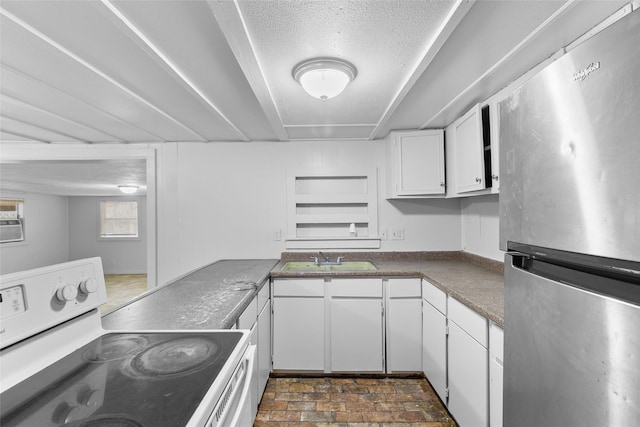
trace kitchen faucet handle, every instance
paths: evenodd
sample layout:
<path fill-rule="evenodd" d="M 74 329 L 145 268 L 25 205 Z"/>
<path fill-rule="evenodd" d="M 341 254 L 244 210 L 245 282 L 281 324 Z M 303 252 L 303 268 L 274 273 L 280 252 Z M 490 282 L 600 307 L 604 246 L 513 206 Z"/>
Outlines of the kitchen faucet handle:
<path fill-rule="evenodd" d="M 312 256 L 313 257 L 309 257 L 314 260 L 314 264 L 316 265 L 320 265 L 320 263 L 318 257 L 314 257 Z"/>

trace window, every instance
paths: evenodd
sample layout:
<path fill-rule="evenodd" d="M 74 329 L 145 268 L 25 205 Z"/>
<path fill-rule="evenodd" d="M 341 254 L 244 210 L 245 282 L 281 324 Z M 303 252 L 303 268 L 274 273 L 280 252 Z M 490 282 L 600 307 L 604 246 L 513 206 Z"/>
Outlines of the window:
<path fill-rule="evenodd" d="M 138 201 L 133 201 L 110 200 L 108 201 L 100 201 L 100 238 L 104 239 L 121 238 L 138 238 Z"/>
<path fill-rule="evenodd" d="M 24 199 L 0 199 L 0 243 L 17 242 L 24 241 L 24 224 L 23 215 Z"/>

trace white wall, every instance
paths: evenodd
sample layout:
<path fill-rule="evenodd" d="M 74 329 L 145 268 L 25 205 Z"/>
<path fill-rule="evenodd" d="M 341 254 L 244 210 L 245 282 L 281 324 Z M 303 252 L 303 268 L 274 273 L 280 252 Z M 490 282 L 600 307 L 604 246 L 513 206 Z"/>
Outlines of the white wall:
<path fill-rule="evenodd" d="M 286 180 L 288 171 L 378 169 L 378 220 L 380 228 L 404 228 L 406 240 L 396 241 L 388 240 L 382 241 L 381 251 L 429 251 L 461 249 L 460 200 L 425 200 L 388 202 L 385 198 L 385 156 L 384 141 L 331 141 L 327 142 L 302 142 L 280 143 L 274 142 L 189 144 L 169 143 L 158 146 L 158 283 L 163 283 L 179 275 L 218 259 L 241 258 L 279 258 L 281 252 L 285 251 L 284 240 L 274 241 L 276 231 L 286 236 Z"/>
<path fill-rule="evenodd" d="M 4 274 L 54 264 L 67 261 L 69 256 L 68 221 L 68 198 L 63 196 L 46 195 L 33 193 L 17 193 L 1 192 L 0 197 L 17 198 L 24 198 L 25 232 L 25 242 L 5 243 L 0 244 L 0 273 Z"/>
<path fill-rule="evenodd" d="M 98 256 L 102 258 L 103 267 L 105 274 L 143 274 L 147 273 L 146 262 L 147 243 L 146 234 L 146 197 L 127 197 L 127 200 L 136 200 L 140 203 L 138 207 L 139 221 L 139 239 L 133 240 L 117 240 L 111 241 L 99 240 L 99 200 L 115 199 L 111 197 L 69 197 L 69 260 Z"/>
<path fill-rule="evenodd" d="M 461 219 L 462 223 L 461 227 L 462 231 L 462 248 L 464 251 L 499 261 L 503 261 L 504 255 L 499 249 L 499 211 L 498 194 L 490 195 L 470 197 L 462 199 L 462 214 Z"/>

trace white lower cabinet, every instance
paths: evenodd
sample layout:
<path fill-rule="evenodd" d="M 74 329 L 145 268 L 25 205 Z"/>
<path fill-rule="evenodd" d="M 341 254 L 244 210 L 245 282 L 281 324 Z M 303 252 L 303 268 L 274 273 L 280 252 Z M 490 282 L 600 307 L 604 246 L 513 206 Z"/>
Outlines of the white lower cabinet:
<path fill-rule="evenodd" d="M 257 372 L 258 376 L 257 382 L 258 396 L 262 396 L 266 386 L 272 366 L 271 359 L 271 299 L 266 300 L 258 317 L 258 368 Z M 268 286 L 265 286 L 265 288 L 269 291 Z M 261 401 L 259 397 L 258 402 Z"/>
<path fill-rule="evenodd" d="M 448 301 L 448 385 L 449 389 L 448 408 L 460 427 L 487 427 L 488 423 L 488 323 L 487 319 L 462 304 L 449 296 Z"/>
<path fill-rule="evenodd" d="M 422 313 L 421 280 L 417 278 L 387 279 L 387 320 L 386 324 L 387 332 L 386 346 L 387 350 L 387 373 L 400 372 L 422 372 Z"/>
<path fill-rule="evenodd" d="M 382 279 L 332 279 L 329 285 L 330 301 L 330 368 L 331 372 L 384 372 L 383 316 Z"/>
<path fill-rule="evenodd" d="M 273 281 L 273 369 L 315 371 L 324 371 L 325 334 L 324 279 L 306 279 L 302 280 L 290 279 Z"/>
<path fill-rule="evenodd" d="M 423 372 L 426 377 L 442 401 L 446 404 L 447 400 L 447 330 L 446 307 L 446 294 L 428 282 L 424 280 L 422 282 L 423 297 L 422 328 L 423 335 L 422 344 Z"/>
<path fill-rule="evenodd" d="M 260 336 L 262 331 L 260 329 L 261 326 L 258 319 L 258 301 L 262 298 L 255 296 L 241 315 L 240 315 L 236 324 L 237 329 L 241 329 L 250 330 L 250 345 L 256 346 L 258 357 L 254 358 L 253 375 L 251 379 L 251 416 L 254 420 L 257 413 L 258 406 L 262 393 L 263 389 L 259 387 L 259 372 L 260 366 L 259 361 L 259 357 L 261 349 Z M 269 290 L 268 284 L 265 284 L 259 293 L 268 296 Z M 270 324 L 267 328 L 267 333 L 270 333 Z"/>
<path fill-rule="evenodd" d="M 374 278 L 333 278 L 327 279 L 275 279 L 273 285 L 273 369 L 337 372 L 422 372 L 422 314 L 421 281 L 417 278 L 386 279 Z"/>
<path fill-rule="evenodd" d="M 503 329 L 491 322 L 489 332 L 490 353 L 489 372 L 489 399 L 490 403 L 489 410 L 491 427 L 503 427 L 503 364 L 504 340 Z"/>

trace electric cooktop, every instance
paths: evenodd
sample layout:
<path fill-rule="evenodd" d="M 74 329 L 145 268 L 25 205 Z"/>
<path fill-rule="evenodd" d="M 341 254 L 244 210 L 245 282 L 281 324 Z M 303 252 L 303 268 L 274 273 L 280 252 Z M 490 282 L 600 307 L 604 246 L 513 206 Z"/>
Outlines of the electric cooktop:
<path fill-rule="evenodd" d="M 2 411 L 0 423 L 3 427 L 21 426 L 124 427 L 184 426 L 202 400 L 242 336 L 241 332 L 191 332 L 128 333 L 108 333 L 94 340 L 2 393 Z"/>

